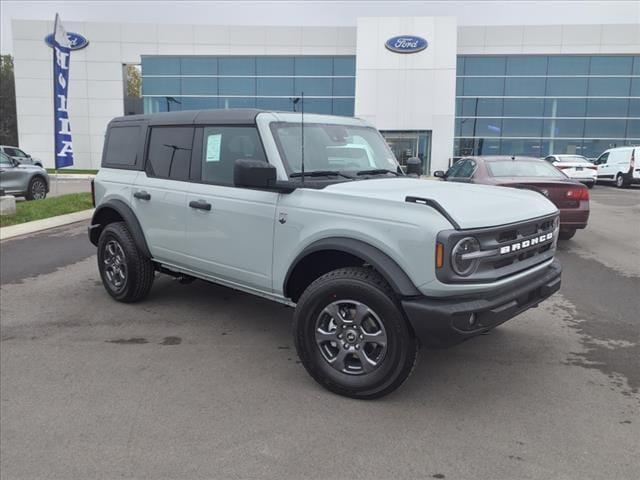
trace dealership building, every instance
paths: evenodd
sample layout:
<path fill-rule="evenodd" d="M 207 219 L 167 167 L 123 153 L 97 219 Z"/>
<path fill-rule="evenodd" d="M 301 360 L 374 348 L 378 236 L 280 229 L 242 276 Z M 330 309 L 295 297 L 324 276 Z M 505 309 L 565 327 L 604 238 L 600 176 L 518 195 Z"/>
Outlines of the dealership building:
<path fill-rule="evenodd" d="M 99 168 L 106 125 L 114 116 L 193 109 L 255 108 L 291 111 L 301 105 L 293 102 L 303 91 L 305 112 L 361 117 L 378 127 L 401 163 L 414 156 L 422 158 L 424 173 L 446 168 L 453 157 L 474 154 L 521 154 L 541 157 L 551 153 L 567 153 L 595 157 L 609 147 L 640 143 L 640 24 L 464 26 L 453 17 L 362 17 L 352 27 L 176 25 L 114 23 L 65 22 L 66 30 L 86 37 L 89 45 L 71 53 L 68 105 L 76 168 Z M 52 22 L 14 19 L 12 27 L 20 147 L 50 166 L 54 164 L 52 49 L 43 40 L 52 30 Z M 411 53 L 399 53 L 389 48 L 389 39 L 400 36 L 424 39 L 426 47 Z M 135 81 L 140 71 L 141 86 Z"/>

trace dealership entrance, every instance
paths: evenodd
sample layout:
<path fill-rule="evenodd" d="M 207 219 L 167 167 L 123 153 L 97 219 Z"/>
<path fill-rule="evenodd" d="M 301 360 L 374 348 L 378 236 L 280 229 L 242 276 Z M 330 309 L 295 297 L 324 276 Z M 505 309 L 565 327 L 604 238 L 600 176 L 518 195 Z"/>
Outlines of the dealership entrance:
<path fill-rule="evenodd" d="M 431 135 L 431 131 L 381 131 L 382 134 L 401 166 L 405 167 L 408 158 L 417 157 L 421 159 L 422 165 L 422 174 L 426 175 L 430 174 Z"/>

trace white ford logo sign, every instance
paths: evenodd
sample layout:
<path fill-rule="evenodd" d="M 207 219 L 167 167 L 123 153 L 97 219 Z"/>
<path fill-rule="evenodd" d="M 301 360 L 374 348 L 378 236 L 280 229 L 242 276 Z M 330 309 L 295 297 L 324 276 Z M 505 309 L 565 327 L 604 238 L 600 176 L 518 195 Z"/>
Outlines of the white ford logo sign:
<path fill-rule="evenodd" d="M 386 41 L 385 46 L 387 49 L 396 53 L 404 53 L 402 54 L 415 53 L 421 51 L 427 48 L 428 44 L 427 40 L 421 37 L 409 35 L 402 35 L 400 36 L 393 37 Z"/>

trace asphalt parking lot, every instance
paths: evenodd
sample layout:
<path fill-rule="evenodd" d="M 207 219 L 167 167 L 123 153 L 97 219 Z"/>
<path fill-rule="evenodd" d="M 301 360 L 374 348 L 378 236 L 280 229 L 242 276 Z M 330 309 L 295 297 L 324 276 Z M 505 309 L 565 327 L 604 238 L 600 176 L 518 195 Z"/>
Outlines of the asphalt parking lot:
<path fill-rule="evenodd" d="M 389 478 L 494 479 L 631 479 L 640 477 L 640 203 L 640 188 L 622 190 L 598 185 L 592 191 L 590 227 L 560 245 L 558 255 L 564 266 L 562 290 L 538 308 L 527 312 L 488 334 L 448 350 L 423 351 L 416 371 L 402 388 L 384 399 L 366 402 L 341 398 L 318 387 L 297 361 L 290 330 L 291 309 L 205 282 L 185 286 L 165 277 L 157 280 L 149 298 L 138 305 L 114 303 L 100 284 L 94 248 L 87 240 L 85 226 L 78 224 L 0 244 L 1 406 L 0 417 L 1 475 L 2 479 L 73 479 L 106 478 L 166 479 L 254 478 L 295 479 Z"/>

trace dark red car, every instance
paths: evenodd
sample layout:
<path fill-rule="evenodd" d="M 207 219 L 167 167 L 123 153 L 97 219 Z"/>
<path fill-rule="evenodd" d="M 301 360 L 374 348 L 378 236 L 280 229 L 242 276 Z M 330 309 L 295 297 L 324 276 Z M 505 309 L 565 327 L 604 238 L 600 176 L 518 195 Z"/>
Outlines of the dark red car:
<path fill-rule="evenodd" d="M 492 185 L 530 189 L 544 195 L 556 205 L 560 211 L 560 238 L 565 240 L 573 237 L 577 229 L 584 229 L 587 225 L 589 214 L 589 193 L 586 186 L 568 177 L 549 163 L 539 159 L 530 157 L 506 156 L 477 156 L 475 157 L 465 157 L 457 161 L 447 172 L 439 171 L 434 172 L 434 176 L 450 181 Z"/>

